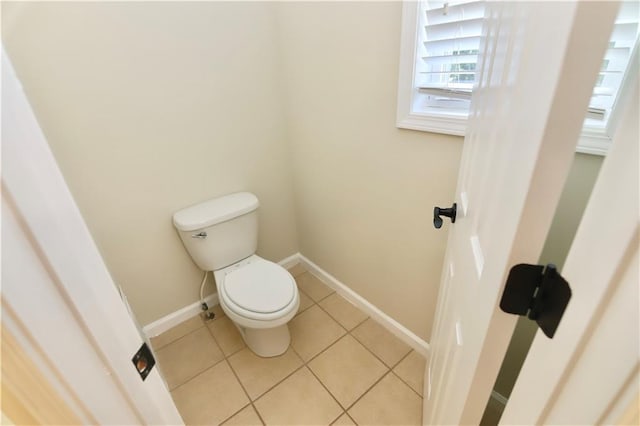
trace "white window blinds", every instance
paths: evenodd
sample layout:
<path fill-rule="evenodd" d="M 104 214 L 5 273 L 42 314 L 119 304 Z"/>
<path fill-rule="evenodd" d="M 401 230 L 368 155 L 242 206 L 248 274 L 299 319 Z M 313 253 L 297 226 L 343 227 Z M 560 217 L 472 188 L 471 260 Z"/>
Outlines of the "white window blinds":
<path fill-rule="evenodd" d="M 398 92 L 398 127 L 448 134 L 464 135 L 470 104 L 471 92 L 475 83 L 475 75 L 482 32 L 486 2 L 478 0 L 423 0 L 418 2 L 407 0 L 403 2 L 403 24 L 401 58 L 401 69 Z M 639 64 L 638 39 L 640 15 L 640 2 L 636 0 L 623 0 L 592 96 L 584 124 L 580 152 L 603 153 L 607 151 L 610 136 L 616 121 L 616 102 L 619 93 L 631 78 L 637 78 Z"/>
<path fill-rule="evenodd" d="M 470 94 L 473 87 L 485 9 L 483 1 L 459 0 L 430 0 L 421 2 L 418 42 L 418 60 L 416 64 L 415 85 L 420 91 L 415 100 L 424 111 L 452 115 L 466 115 L 468 111 Z"/>
<path fill-rule="evenodd" d="M 593 92 L 585 126 L 599 128 L 604 128 L 613 108 L 621 85 L 628 67 L 633 48 L 638 38 L 638 23 L 640 19 L 640 1 L 626 1 L 621 3 L 621 7 L 610 39 L 608 48 L 603 61 L 600 73 Z"/>

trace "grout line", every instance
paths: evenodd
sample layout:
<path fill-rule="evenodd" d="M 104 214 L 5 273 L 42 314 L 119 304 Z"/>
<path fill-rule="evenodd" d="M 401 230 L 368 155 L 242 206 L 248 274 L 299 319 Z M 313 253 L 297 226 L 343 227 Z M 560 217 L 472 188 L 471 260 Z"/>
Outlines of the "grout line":
<path fill-rule="evenodd" d="M 392 371 L 395 368 L 411 354 L 411 352 L 416 351 L 412 349 L 411 348 L 409 352 L 408 352 L 399 359 L 391 368 Z"/>
<path fill-rule="evenodd" d="M 391 372 L 395 376 L 423 401 L 423 397 L 417 392 L 395 372 L 392 370 L 395 368 L 411 354 L 414 349 L 412 348 L 405 354 L 394 364 L 391 367 L 379 357 L 363 342 L 362 342 L 350 332 L 358 328 L 363 323 L 372 317 L 367 316 L 364 320 L 350 330 L 348 330 L 336 319 L 332 317 L 330 313 L 325 310 L 318 302 L 314 303 L 341 326 L 347 333 L 321 351 L 304 364 L 311 362 L 328 350 L 346 336 L 349 335 L 361 345 L 383 365 L 387 370 L 374 384 L 369 387 L 350 405 L 346 408 L 344 408 L 346 414 L 348 415 L 347 411 L 350 409 L 376 385 L 386 376 Z M 335 397 L 318 376 L 316 376 L 310 366 L 309 369 L 331 396 L 337 401 Z M 338 404 L 342 407 L 342 405 L 338 400 Z M 355 308 L 362 312 L 359 308 Z M 348 417 L 352 420 L 351 416 Z"/>
<path fill-rule="evenodd" d="M 391 371 L 392 373 L 412 391 L 418 396 L 422 399 L 423 399 L 423 396 L 421 395 L 406 382 L 399 374 L 392 370 Z"/>
<path fill-rule="evenodd" d="M 316 304 L 317 304 L 327 298 L 333 294 L 337 294 L 337 292 L 332 288 L 328 286 L 309 271 L 305 270 L 303 273 L 299 274 L 293 279 L 296 281 L 296 285 L 299 291 L 302 291 L 308 297 Z M 296 278 L 304 274 L 305 273 L 306 273 L 317 280 L 323 287 L 325 287 L 330 290 L 330 293 L 322 297 L 316 301 L 310 294 L 301 289 Z"/>
<path fill-rule="evenodd" d="M 218 364 L 222 361 L 226 359 L 224 353 L 213 336 L 211 334 L 210 330 L 207 330 L 209 334 L 213 340 L 213 342 L 221 353 L 223 357 L 222 359 L 215 362 L 211 365 L 200 371 L 194 375 L 188 378 L 183 382 L 171 388 L 167 382 L 168 390 L 171 392 L 175 390 L 179 387 L 185 384 L 211 368 Z M 176 342 L 181 339 L 200 330 L 200 326 L 199 328 L 187 334 L 179 339 L 176 339 Z M 204 327 L 207 328 L 209 327 Z M 158 362 L 159 364 L 159 359 Z"/>
<path fill-rule="evenodd" d="M 331 289 L 332 291 L 332 292 L 325 296 L 321 298 L 317 301 L 315 302 L 318 304 L 323 301 L 329 297 L 334 294 L 336 294 L 335 290 Z"/>
<path fill-rule="evenodd" d="M 335 425 L 337 421 L 342 415 L 347 415 L 348 417 L 348 414 L 344 410 L 343 408 L 343 412 L 331 423 L 330 422 L 330 426 L 331 426 Z"/>
<path fill-rule="evenodd" d="M 236 415 L 249 406 L 253 405 L 251 403 L 251 401 L 243 406 L 235 412 L 220 422 L 220 425 L 222 425 Z"/>
<path fill-rule="evenodd" d="M 332 342 L 326 347 L 316 354 L 314 355 L 306 361 L 304 359 L 300 354 L 296 352 L 298 355 L 302 360 L 305 365 L 310 362 L 314 360 L 333 346 L 344 337 L 350 333 L 343 327 L 338 323 L 340 326 L 345 332 L 345 333 L 339 336 L 336 340 Z M 312 306 L 308 307 L 311 308 Z M 293 350 L 293 345 L 292 348 Z"/>
<path fill-rule="evenodd" d="M 417 351 L 426 356 L 429 352 L 429 344 L 420 337 L 379 308 L 347 285 L 303 255 L 298 253 L 301 261 L 308 269 L 308 271 L 326 285 L 365 312 L 379 324 L 385 328 L 405 343 Z"/>
<path fill-rule="evenodd" d="M 281 383 L 287 379 L 305 366 L 306 364 L 300 355 L 296 352 L 294 348 L 290 345 L 288 349 L 291 349 L 294 354 L 298 357 L 302 364 L 294 369 L 294 370 L 278 381 L 266 390 L 256 397 L 255 401 L 249 396 L 247 391 L 247 395 L 252 404 L 261 398 Z M 244 386 L 238 376 L 236 375 L 237 378 L 244 390 Z M 229 362 L 232 370 L 236 373 L 230 361 Z M 254 404 L 254 408 L 259 415 L 258 409 Z M 246 349 L 251 350 L 246 346 L 240 350 Z M 231 354 L 227 359 L 232 356 Z M 260 416 L 261 420 L 263 418 Z M 237 351 L 237 353 L 241 351 Z"/>
<path fill-rule="evenodd" d="M 185 385 L 199 376 L 209 370 L 216 366 L 222 362 L 226 360 L 223 357 L 222 359 L 207 367 L 193 376 L 185 380 L 185 381 L 178 385 L 172 388 L 168 389 L 170 393 Z"/>
<path fill-rule="evenodd" d="M 318 307 L 324 312 L 332 319 L 341 327 L 348 333 L 349 333 L 349 331 L 339 320 L 334 317 L 325 309 L 318 303 L 317 302 Z"/>
<path fill-rule="evenodd" d="M 303 361 L 305 366 L 310 370 L 313 375 L 321 384 L 325 389 L 344 411 L 349 417 L 347 410 L 351 408 L 378 383 L 383 378 L 391 372 L 391 368 L 374 353 L 363 343 L 358 340 L 355 336 L 351 335 L 351 332 L 344 327 L 327 312 L 316 302 L 313 303 L 325 312 L 347 332 L 331 344 L 307 361 Z M 360 344 L 371 354 L 380 361 L 382 365 L 387 371 L 360 395 L 352 404 L 345 408 L 343 406 L 326 386 L 324 383 L 307 364 L 311 362 L 320 356 L 348 335 L 355 339 Z M 411 351 L 408 352 L 398 363 L 402 361 Z M 358 327 L 356 325 L 352 330 Z M 362 322 L 366 321 L 365 318 Z M 369 319 L 368 315 L 367 319 Z M 354 423 L 358 423 L 354 421 Z"/>
<path fill-rule="evenodd" d="M 243 349 L 247 346 L 243 339 L 241 335 L 239 336 L 241 337 L 243 346 L 234 350 L 234 351 L 228 354 L 226 354 L 224 348 L 223 350 L 222 346 L 211 329 L 211 328 L 206 325 L 205 326 L 216 343 L 226 360 L 226 358 L 228 358 L 237 353 Z M 237 329 L 235 325 L 231 319 L 230 318 L 231 324 L 237 332 Z M 211 323 L 215 322 L 215 318 L 212 322 Z"/>
<path fill-rule="evenodd" d="M 356 425 L 358 425 L 358 424 L 349 413 L 345 410 L 345 416 L 346 414 L 348 418 Z"/>
<path fill-rule="evenodd" d="M 321 385 L 329 394 L 336 402 L 340 408 L 344 411 L 346 409 L 342 406 L 344 405 L 339 401 L 337 399 L 324 383 L 307 364 L 307 368 L 311 373 L 318 381 Z M 340 416 L 339 416 L 333 421 L 337 420 Z"/>
<path fill-rule="evenodd" d="M 412 352 L 416 352 L 418 355 L 422 355 L 413 349 L 411 349 L 408 353 L 399 360 L 391 369 L 392 373 L 406 385 L 415 393 L 422 399 L 424 399 L 425 398 L 421 395 L 408 383 L 396 372 L 393 370 L 397 367 L 406 359 L 410 356 Z M 426 365 L 425 363 L 425 367 L 426 369 Z"/>
<path fill-rule="evenodd" d="M 345 411 L 345 410 L 343 406 L 331 392 L 322 381 L 314 372 L 309 366 L 305 364 L 305 366 L 316 380 L 318 381 L 325 390 L 333 399 L 341 410 L 342 411 L 330 424 L 336 421 Z"/>
<path fill-rule="evenodd" d="M 256 398 L 254 402 L 259 400 L 276 387 L 293 375 L 306 366 L 306 365 L 303 360 L 303 364 L 297 367 L 291 372 L 285 376 L 285 377 L 278 381 L 258 396 Z"/>
<path fill-rule="evenodd" d="M 389 370 L 386 372 L 368 388 L 350 405 L 344 410 L 348 412 L 351 408 L 352 408 L 379 383 L 390 373 L 391 373 L 391 370 Z"/>
<path fill-rule="evenodd" d="M 209 334 L 213 340 L 225 359 L 227 358 L 227 356 L 222 348 L 222 347 L 215 336 L 210 328 L 211 327 L 205 326 Z"/>
<path fill-rule="evenodd" d="M 184 338 L 193 333 L 197 331 L 201 328 L 205 326 L 204 322 L 202 325 L 193 330 L 190 331 L 185 334 L 174 339 L 166 343 L 161 346 L 156 348 L 153 344 L 153 341 L 151 344 L 153 350 L 157 352 L 178 341 L 179 340 Z M 158 337 L 160 336 L 155 336 Z"/>
<path fill-rule="evenodd" d="M 337 294 L 341 297 L 335 290 L 334 292 L 317 301 L 307 308 L 308 309 L 316 305 L 324 312 L 328 315 L 346 331 L 346 335 L 343 335 L 320 352 L 307 361 L 302 360 L 316 378 L 342 408 L 342 405 L 320 379 L 307 364 L 311 362 L 328 350 L 346 336 L 349 335 L 365 348 L 368 352 L 378 359 L 387 371 L 373 384 L 368 388 L 350 405 L 344 409 L 345 413 L 348 415 L 347 411 L 351 408 L 387 375 L 408 356 L 413 350 L 412 348 L 395 363 L 391 367 L 371 350 L 365 343 L 360 341 L 356 336 L 350 333 L 372 317 L 368 316 L 365 319 L 351 329 L 350 331 L 344 326 L 318 303 L 320 302 L 333 294 Z M 415 390 L 394 373 L 394 376 L 398 377 L 409 389 L 423 399 Z M 355 308 L 362 312 L 356 305 Z M 351 416 L 348 417 L 352 420 Z"/>
<path fill-rule="evenodd" d="M 262 423 L 263 426 L 266 426 L 266 421 L 265 421 L 255 405 L 253 401 L 252 400 L 250 404 L 258 418 Z"/>
<path fill-rule="evenodd" d="M 280 384 L 297 372 L 305 366 L 304 361 L 302 361 L 303 363 L 288 374 L 283 378 L 279 380 L 266 390 L 256 397 L 255 401 L 252 400 L 252 402 L 256 402 Z"/>
<path fill-rule="evenodd" d="M 292 351 L 296 354 L 301 361 L 303 365 L 306 365 L 306 361 L 304 359 L 295 349 L 291 343 L 290 343 L 289 347 L 290 347 Z"/>
<path fill-rule="evenodd" d="M 370 316 L 365 313 L 360 309 L 354 305 L 338 293 L 335 292 L 321 300 L 322 301 L 334 294 L 341 298 L 352 305 L 355 309 L 364 314 L 365 314 L 365 318 L 359 322 L 350 329 L 345 326 L 326 309 L 319 303 L 315 303 L 325 312 L 344 329 L 349 333 L 353 330 L 358 327 L 367 320 L 371 318 Z"/>
<path fill-rule="evenodd" d="M 316 301 L 298 287 L 298 290 L 305 294 L 313 303 L 305 309 L 298 312 L 294 318 L 316 305 L 346 332 L 306 362 L 291 344 L 289 348 L 298 358 L 303 363 L 263 392 L 253 400 L 228 359 L 246 348 L 250 350 L 246 345 L 227 356 L 222 349 L 213 333 L 201 317 L 202 326 L 206 327 L 215 344 L 223 355 L 222 359 L 170 390 L 172 392 L 191 381 L 208 370 L 216 366 L 221 362 L 225 361 L 243 390 L 249 402 L 223 421 L 226 422 L 250 405 L 264 426 L 266 423 L 255 404 L 260 399 L 300 370 L 306 368 L 336 402 L 343 411 L 333 420 L 334 424 L 342 415 L 346 415 L 354 423 L 358 423 L 349 415 L 348 410 L 352 408 L 380 382 L 391 373 L 423 400 L 419 394 L 393 370 L 410 355 L 413 349 L 399 359 L 393 366 L 389 366 L 364 343 L 351 333 L 372 317 L 368 316 L 349 330 L 320 305 L 320 302 L 334 294 L 344 297 L 334 291 Z M 335 345 L 346 336 L 351 336 L 382 364 L 387 371 L 363 392 L 355 401 L 345 408 L 341 404 L 325 384 L 308 365 Z M 155 350 L 159 351 L 171 344 L 199 330 L 199 327 Z M 223 317 L 218 315 L 212 322 Z M 359 307 L 353 307 L 364 313 Z"/>
<path fill-rule="evenodd" d="M 223 420 L 223 421 L 218 424 L 223 425 L 230 420 L 235 416 L 248 407 L 251 407 L 258 417 L 261 422 L 263 426 L 267 425 L 266 424 L 260 415 L 255 407 L 252 402 L 249 402 L 241 408 L 231 415 Z"/>
<path fill-rule="evenodd" d="M 304 294 L 312 302 L 309 306 L 302 310 L 299 310 L 294 317 L 294 318 L 299 315 L 303 312 L 307 311 L 310 308 L 316 303 L 314 300 L 298 287 L 298 291 Z"/>
<path fill-rule="evenodd" d="M 243 390 L 245 394 L 248 399 L 249 403 L 232 415 L 230 416 L 221 423 L 223 423 L 227 421 L 245 408 L 250 404 L 258 416 L 263 425 L 266 425 L 266 423 L 263 419 L 256 407 L 255 407 L 252 399 L 238 375 L 230 362 L 229 363 L 228 357 L 225 357 L 225 360 L 232 373 L 236 379 L 236 380 Z"/>
<path fill-rule="evenodd" d="M 315 355 L 311 357 L 308 361 L 307 361 L 302 360 L 307 364 L 314 361 L 317 358 L 326 352 L 335 345 L 341 340 L 348 335 L 348 332 L 344 332 L 346 333 L 344 334 L 339 337 L 334 341 L 330 343 L 327 347 L 323 349 Z"/>
<path fill-rule="evenodd" d="M 265 421 L 255 405 L 253 401 L 251 401 L 251 405 L 255 413 L 258 417 L 261 422 L 262 422 L 263 426 L 266 426 L 266 421 Z"/>
<path fill-rule="evenodd" d="M 383 364 L 385 368 L 391 370 L 393 367 L 388 366 L 386 362 L 375 353 L 363 342 L 355 335 L 353 333 L 349 332 L 348 334 L 352 336 L 355 340 L 368 350 L 373 356 Z"/>
<path fill-rule="evenodd" d="M 169 329 L 157 336 L 151 337 L 149 339 L 151 342 L 152 349 L 157 352 L 158 351 L 181 339 L 198 330 L 203 326 L 208 328 L 206 324 L 212 323 L 219 319 L 227 315 L 217 315 L 213 320 L 205 321 L 202 317 L 200 313 L 196 316 L 200 318 L 201 325 L 196 328 L 197 329 L 192 330 L 181 336 L 177 337 L 161 346 L 156 348 L 153 343 L 152 339 L 155 339 L 170 331 L 172 329 L 190 320 L 191 318 L 184 321 Z"/>

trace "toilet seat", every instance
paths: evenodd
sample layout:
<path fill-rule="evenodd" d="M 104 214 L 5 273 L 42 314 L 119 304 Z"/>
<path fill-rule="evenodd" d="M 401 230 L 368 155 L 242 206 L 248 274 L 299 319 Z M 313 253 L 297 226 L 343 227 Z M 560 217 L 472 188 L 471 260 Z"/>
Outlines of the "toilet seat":
<path fill-rule="evenodd" d="M 228 267 L 221 271 L 217 271 L 216 278 L 222 305 L 229 309 L 239 316 L 256 321 L 271 321 L 287 316 L 293 309 L 297 309 L 299 299 L 295 280 L 283 267 L 254 255 L 249 258 Z"/>

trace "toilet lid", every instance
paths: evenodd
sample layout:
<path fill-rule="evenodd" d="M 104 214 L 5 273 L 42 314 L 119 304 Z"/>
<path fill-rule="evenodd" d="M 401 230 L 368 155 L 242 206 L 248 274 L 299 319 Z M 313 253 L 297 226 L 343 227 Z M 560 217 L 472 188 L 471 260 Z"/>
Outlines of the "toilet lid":
<path fill-rule="evenodd" d="M 285 269 L 278 265 L 267 261 L 257 261 L 250 263 L 227 274 L 224 280 L 224 289 L 227 296 L 233 303 L 246 310 L 259 313 L 271 313 L 279 311 L 289 305 L 295 296 L 295 285 L 291 276 Z"/>

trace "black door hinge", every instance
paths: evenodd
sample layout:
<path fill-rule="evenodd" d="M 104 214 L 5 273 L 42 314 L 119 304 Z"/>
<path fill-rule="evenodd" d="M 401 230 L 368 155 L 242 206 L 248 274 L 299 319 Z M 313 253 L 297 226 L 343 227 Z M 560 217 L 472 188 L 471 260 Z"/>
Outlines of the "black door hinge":
<path fill-rule="evenodd" d="M 558 273 L 555 265 L 549 264 L 545 267 L 541 265 L 519 264 L 511 268 L 500 303 L 500 307 L 504 312 L 524 316 L 535 321 L 547 337 L 552 339 L 572 295 L 568 282 Z"/>
<path fill-rule="evenodd" d="M 133 355 L 132 361 L 137 371 L 141 377 L 143 381 L 144 381 L 152 369 L 155 364 L 155 360 L 153 355 L 146 343 L 143 343 L 139 350 Z"/>

